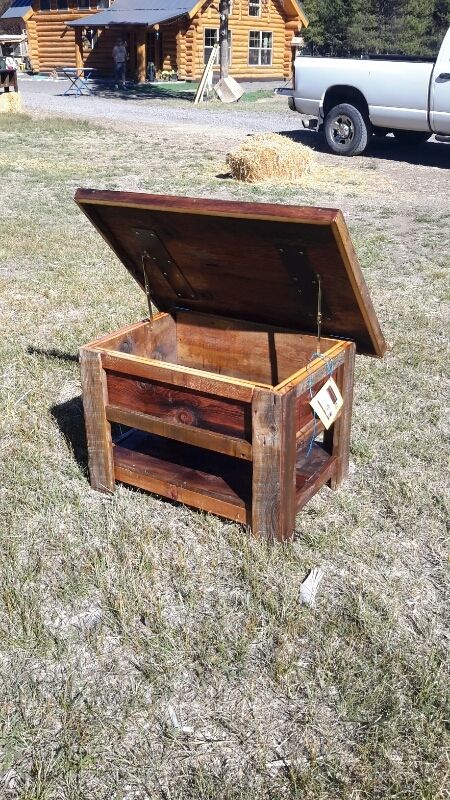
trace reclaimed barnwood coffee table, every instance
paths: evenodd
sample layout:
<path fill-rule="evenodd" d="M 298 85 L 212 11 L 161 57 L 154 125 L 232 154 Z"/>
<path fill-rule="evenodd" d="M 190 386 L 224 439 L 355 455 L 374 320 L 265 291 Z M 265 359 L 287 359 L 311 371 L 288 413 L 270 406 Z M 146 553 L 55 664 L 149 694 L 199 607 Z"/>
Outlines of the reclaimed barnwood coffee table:
<path fill-rule="evenodd" d="M 80 358 L 91 484 L 98 490 L 114 493 L 116 480 L 249 525 L 255 535 L 282 541 L 292 536 L 296 513 L 326 482 L 334 489 L 347 476 L 348 467 L 355 352 L 382 357 L 385 343 L 341 212 L 331 209 L 260 204 L 79 189 L 75 200 L 148 296 L 150 317 L 81 347 Z M 332 375 L 343 397 L 343 407 L 328 431 L 312 412 L 310 400 Z M 110 423 L 118 423 L 127 431 L 113 441 Z M 153 317 L 151 303 L 160 310 Z"/>

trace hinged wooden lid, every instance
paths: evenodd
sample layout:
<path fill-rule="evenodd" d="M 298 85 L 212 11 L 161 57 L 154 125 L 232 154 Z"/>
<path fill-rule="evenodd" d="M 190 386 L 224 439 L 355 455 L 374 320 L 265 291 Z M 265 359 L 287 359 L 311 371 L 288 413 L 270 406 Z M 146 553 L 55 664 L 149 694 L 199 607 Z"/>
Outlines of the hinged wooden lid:
<path fill-rule="evenodd" d="M 274 325 L 313 334 L 317 333 L 317 300 L 319 275 L 322 289 L 322 336 L 355 340 L 359 353 L 382 356 L 387 348 L 344 220 L 340 210 L 129 193 L 78 189 L 75 200 L 143 289 L 146 285 L 156 308 L 167 311 L 182 307 L 200 312 Z"/>

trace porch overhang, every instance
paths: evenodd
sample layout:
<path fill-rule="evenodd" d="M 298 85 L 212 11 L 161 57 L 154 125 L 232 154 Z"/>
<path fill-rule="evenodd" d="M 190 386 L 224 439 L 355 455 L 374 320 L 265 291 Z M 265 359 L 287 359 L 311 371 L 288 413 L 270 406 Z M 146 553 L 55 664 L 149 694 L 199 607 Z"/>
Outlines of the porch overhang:
<path fill-rule="evenodd" d="M 11 6 L 4 12 L 0 18 L 2 20 L 20 20 L 27 21 L 33 13 L 33 11 L 30 0 L 13 0 Z"/>

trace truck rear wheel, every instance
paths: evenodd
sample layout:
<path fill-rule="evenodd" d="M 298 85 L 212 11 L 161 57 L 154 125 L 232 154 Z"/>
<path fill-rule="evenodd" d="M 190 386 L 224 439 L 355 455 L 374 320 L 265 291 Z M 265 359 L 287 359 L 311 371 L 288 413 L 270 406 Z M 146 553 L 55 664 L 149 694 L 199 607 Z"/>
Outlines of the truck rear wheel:
<path fill-rule="evenodd" d="M 424 132 L 416 131 L 398 130 L 394 130 L 394 135 L 397 140 L 402 144 L 408 146 L 415 146 L 423 144 L 430 138 L 431 134 Z"/>
<path fill-rule="evenodd" d="M 370 122 L 364 118 L 360 111 L 355 107 L 349 104 L 344 103 L 336 106 L 330 110 L 326 116 L 324 124 L 324 131 L 326 140 L 328 145 L 333 152 L 340 155 L 351 156 L 361 154 L 367 147 L 370 131 Z"/>

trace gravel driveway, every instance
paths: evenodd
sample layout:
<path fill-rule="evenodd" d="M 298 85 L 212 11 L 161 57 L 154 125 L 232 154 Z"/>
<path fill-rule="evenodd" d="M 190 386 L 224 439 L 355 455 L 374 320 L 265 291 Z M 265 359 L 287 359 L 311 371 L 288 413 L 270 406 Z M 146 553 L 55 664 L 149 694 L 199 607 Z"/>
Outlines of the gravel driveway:
<path fill-rule="evenodd" d="M 40 113 L 52 113 L 96 121 L 109 121 L 170 127 L 183 125 L 202 126 L 220 128 L 238 130 L 242 132 L 262 132 L 275 130 L 281 125 L 286 130 L 297 130 L 300 126 L 300 118 L 288 110 L 286 98 L 274 98 L 280 110 L 267 111 L 263 104 L 256 103 L 251 105 L 255 110 L 246 111 L 208 105 L 203 108 L 184 101 L 141 98 L 132 99 L 132 89 L 126 99 L 95 96 L 64 96 L 63 92 L 69 87 L 69 81 L 37 81 L 24 78 L 19 81 L 25 110 Z"/>
<path fill-rule="evenodd" d="M 281 133 L 318 151 L 319 164 L 332 169 L 336 178 L 344 171 L 343 182 L 347 181 L 349 172 L 367 174 L 376 169 L 378 184 L 393 187 L 384 200 L 398 216 L 400 230 L 404 219 L 414 206 L 421 213 L 448 213 L 450 192 L 450 145 L 436 142 L 433 138 L 421 147 L 403 147 L 391 136 L 380 138 L 374 137 L 365 154 L 348 159 L 329 153 L 322 137 L 301 128 L 301 116 L 289 111 L 285 97 L 275 97 L 235 106 L 222 106 L 216 103 L 194 106 L 190 101 L 175 99 L 154 99 L 133 95 L 133 90 L 119 98 L 99 95 L 75 97 L 62 94 L 69 86 L 68 81 L 40 81 L 24 77 L 19 80 L 25 110 L 33 114 L 55 115 L 87 120 L 134 133 L 143 138 L 164 139 L 168 134 L 170 143 L 176 150 L 179 145 L 186 149 L 186 138 L 193 153 L 200 155 L 204 144 L 225 155 L 229 149 L 238 145 L 247 134 L 269 131 Z M 338 179 L 335 203 L 346 210 L 352 205 L 351 198 L 341 190 Z M 356 211 L 362 199 L 357 193 L 353 202 Z"/>

